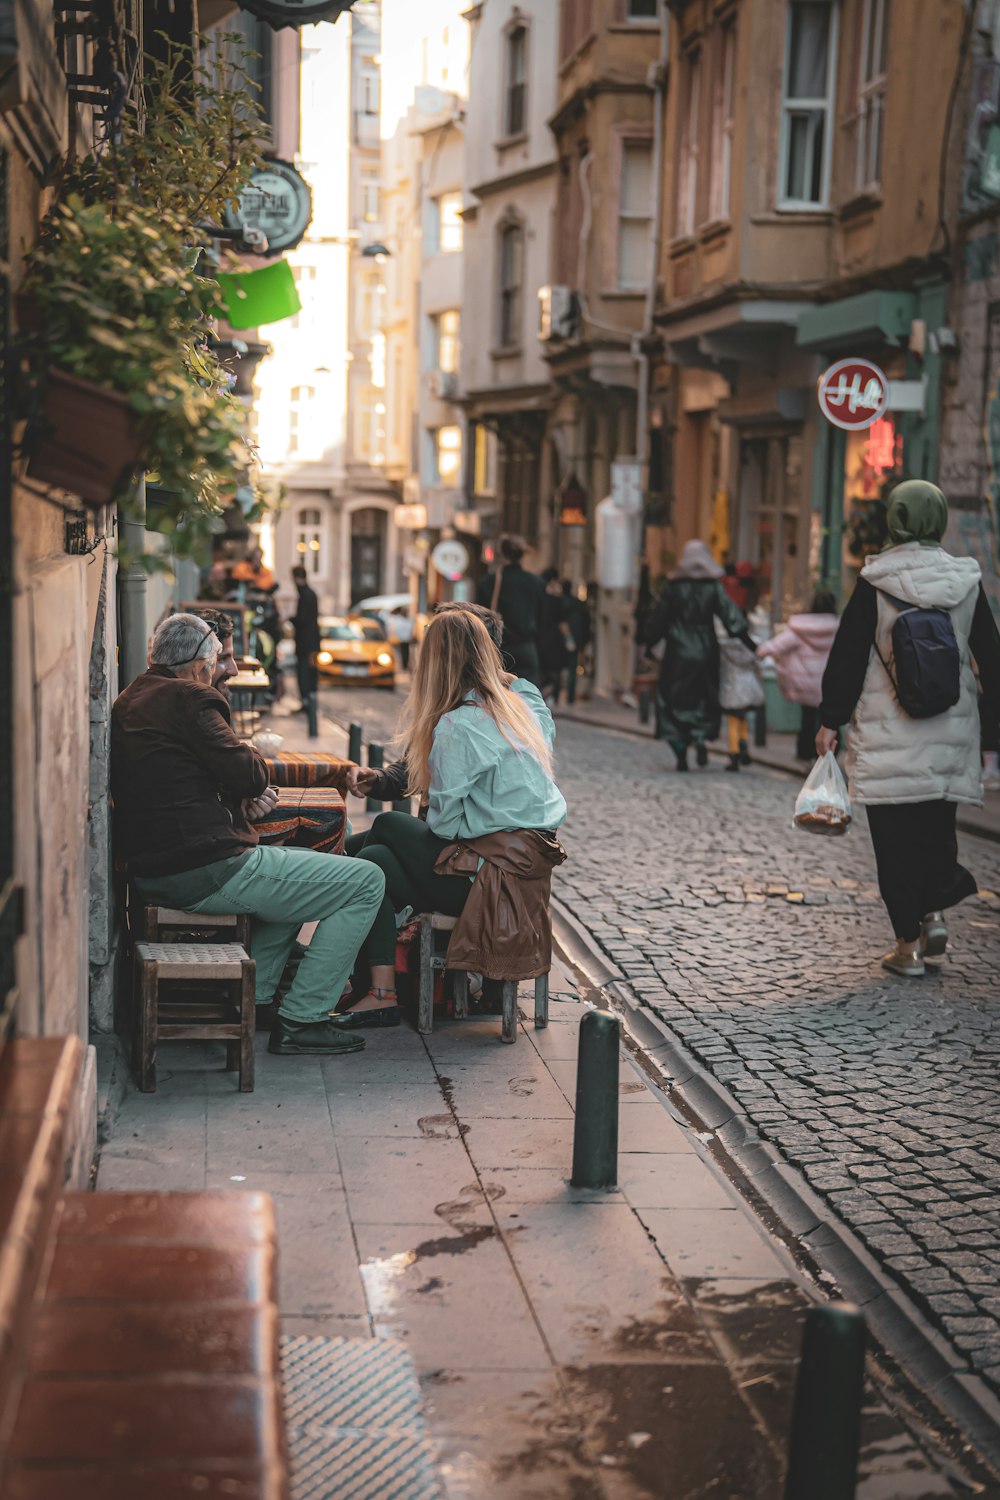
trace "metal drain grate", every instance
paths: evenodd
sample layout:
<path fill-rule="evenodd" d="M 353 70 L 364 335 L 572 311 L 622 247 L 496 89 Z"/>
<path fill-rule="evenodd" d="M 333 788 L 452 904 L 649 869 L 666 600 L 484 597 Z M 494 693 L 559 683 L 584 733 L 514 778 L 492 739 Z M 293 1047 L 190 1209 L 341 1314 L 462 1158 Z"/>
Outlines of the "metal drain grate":
<path fill-rule="evenodd" d="M 426 1431 L 419 1385 L 407 1349 L 394 1341 L 294 1336 L 281 1338 L 285 1409 L 292 1468 L 292 1500 L 441 1500 L 442 1490 L 436 1475 L 432 1445 Z"/>

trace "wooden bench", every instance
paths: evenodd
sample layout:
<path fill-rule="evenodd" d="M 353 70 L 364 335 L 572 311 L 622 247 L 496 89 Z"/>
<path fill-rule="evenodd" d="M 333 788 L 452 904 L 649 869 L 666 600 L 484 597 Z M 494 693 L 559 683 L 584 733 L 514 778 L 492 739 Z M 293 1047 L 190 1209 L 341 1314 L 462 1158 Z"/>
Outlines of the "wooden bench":
<path fill-rule="evenodd" d="M 426 912 L 419 915 L 420 935 L 418 1013 L 418 1032 L 429 1035 L 433 1030 L 434 971 L 444 972 L 447 966 L 445 953 L 438 952 L 435 945 L 435 933 L 450 933 L 455 927 L 457 918 L 438 913 Z M 517 1039 L 517 1007 L 518 981 L 505 979 L 502 983 L 502 1007 L 501 1040 L 512 1045 Z M 548 1025 L 549 982 L 547 973 L 537 977 L 534 982 L 535 1004 L 534 1023 L 537 1030 Z M 456 1019 L 466 1018 L 468 1014 L 468 973 L 454 970 L 454 1012 Z"/>
<path fill-rule="evenodd" d="M 0 1492 L 8 1500 L 187 1500 L 287 1500 L 288 1486 L 277 1347 L 276 1238 L 271 1200 L 260 1194 L 63 1193 L 63 1178 L 79 1084 L 82 1045 L 70 1039 L 8 1042 L 0 1058 Z"/>
<path fill-rule="evenodd" d="M 227 1069 L 239 1068 L 239 1090 L 253 1091 L 255 1051 L 255 964 L 241 944 L 159 943 L 138 942 L 134 949 L 135 985 L 134 1065 L 140 1090 L 153 1093 L 156 1086 L 155 1064 L 157 1043 L 161 1040 L 220 1039 L 227 1041 Z M 223 985 L 226 993 L 217 1004 L 198 999 L 176 998 L 160 994 L 160 983 L 181 981 Z"/>

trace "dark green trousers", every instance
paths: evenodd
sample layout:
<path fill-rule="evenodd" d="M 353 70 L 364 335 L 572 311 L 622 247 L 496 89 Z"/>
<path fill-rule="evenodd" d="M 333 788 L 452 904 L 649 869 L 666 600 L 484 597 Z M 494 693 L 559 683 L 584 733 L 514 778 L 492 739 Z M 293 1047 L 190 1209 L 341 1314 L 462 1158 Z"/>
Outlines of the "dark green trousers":
<path fill-rule="evenodd" d="M 377 865 L 385 875 L 385 894 L 359 956 L 370 965 L 393 965 L 395 960 L 396 927 L 395 916 L 408 905 L 416 911 L 437 911 L 454 917 L 461 913 L 473 883 L 466 876 L 443 876 L 435 873 L 434 866 L 441 852 L 449 842 L 433 833 L 422 820 L 404 813 L 390 812 L 377 816 L 355 857 Z"/>

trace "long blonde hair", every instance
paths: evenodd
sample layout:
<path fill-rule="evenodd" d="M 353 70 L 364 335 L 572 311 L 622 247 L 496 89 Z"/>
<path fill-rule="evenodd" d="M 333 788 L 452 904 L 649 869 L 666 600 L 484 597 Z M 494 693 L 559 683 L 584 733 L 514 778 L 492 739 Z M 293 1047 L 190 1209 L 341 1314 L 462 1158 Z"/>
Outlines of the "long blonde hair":
<path fill-rule="evenodd" d="M 410 793 L 425 794 L 430 781 L 429 762 L 434 732 L 441 717 L 473 697 L 516 751 L 530 753 L 549 775 L 553 765 L 549 748 L 535 716 L 519 695 L 507 687 L 500 655 L 482 622 L 470 613 L 456 610 L 433 616 L 424 635 L 408 699 L 404 709 L 402 732 Z"/>

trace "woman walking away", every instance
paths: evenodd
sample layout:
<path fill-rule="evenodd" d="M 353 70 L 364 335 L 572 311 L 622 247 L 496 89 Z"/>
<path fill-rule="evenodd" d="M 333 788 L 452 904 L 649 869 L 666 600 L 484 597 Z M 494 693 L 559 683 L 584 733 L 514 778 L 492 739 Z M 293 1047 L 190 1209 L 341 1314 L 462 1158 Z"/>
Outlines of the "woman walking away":
<path fill-rule="evenodd" d="M 722 587 L 723 571 L 703 541 L 691 540 L 685 545 L 679 566 L 673 571 L 653 610 L 646 635 L 646 647 L 652 651 L 662 639 L 666 644 L 659 677 L 657 712 L 657 738 L 667 738 L 675 753 L 678 771 L 688 771 L 688 748 L 693 742 L 699 766 L 707 765 L 706 741 L 717 739 L 721 721 L 719 697 L 719 649 L 713 622 L 719 619 L 728 635 L 737 638 L 753 653 L 756 649 L 743 614 Z"/>
<path fill-rule="evenodd" d="M 815 594 L 809 613 L 792 615 L 783 629 L 757 648 L 758 659 L 775 659 L 778 685 L 785 700 L 801 704 L 801 721 L 796 750 L 797 759 L 812 762 L 816 732 L 819 726 L 818 709 L 822 696 L 822 680 L 838 625 L 834 594 L 821 590 Z"/>
<path fill-rule="evenodd" d="M 505 675 L 499 652 L 479 618 L 458 609 L 433 616 L 425 632 L 404 714 L 402 731 L 411 793 L 428 797 L 427 822 L 399 812 L 377 816 L 358 858 L 376 864 L 386 877 L 386 893 L 360 955 L 371 968 L 371 991 L 335 1021 L 345 1028 L 398 1025 L 399 1019 L 395 989 L 396 914 L 407 907 L 459 916 L 468 904 L 475 914 L 473 941 L 490 949 L 489 953 L 463 953 L 463 962 L 451 965 L 482 973 L 485 978 L 527 978 L 548 970 L 551 953 L 548 899 L 552 867 L 565 857 L 553 834 L 566 818 L 566 804 L 552 778 L 553 720 L 536 687 Z M 500 869 L 509 901 L 472 903 L 472 891 L 487 884 Z M 448 955 L 471 938 L 460 922 L 454 929 Z M 505 972 L 493 973 L 491 952 Z M 501 920 L 491 928 L 497 909 Z"/>
<path fill-rule="evenodd" d="M 913 479 L 896 486 L 888 497 L 888 547 L 866 564 L 844 612 L 825 673 L 816 748 L 820 755 L 835 747 L 838 727 L 849 720 L 847 765 L 853 799 L 866 807 L 881 892 L 897 941 L 882 963 L 893 973 L 909 977 L 924 975 L 926 958 L 943 956 L 949 939 L 943 911 L 977 891 L 975 878 L 957 862 L 956 811 L 958 803 L 981 804 L 980 717 L 973 663 L 980 677 L 983 742 L 996 749 L 1000 732 L 1000 641 L 974 558 L 950 556 L 941 546 L 948 515 L 946 498 L 935 485 Z"/>

